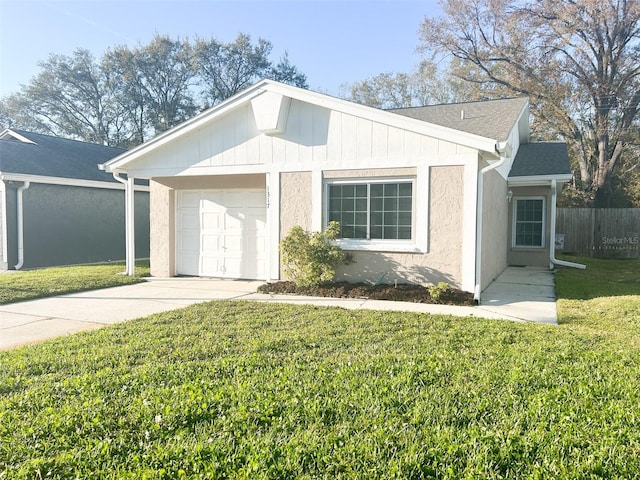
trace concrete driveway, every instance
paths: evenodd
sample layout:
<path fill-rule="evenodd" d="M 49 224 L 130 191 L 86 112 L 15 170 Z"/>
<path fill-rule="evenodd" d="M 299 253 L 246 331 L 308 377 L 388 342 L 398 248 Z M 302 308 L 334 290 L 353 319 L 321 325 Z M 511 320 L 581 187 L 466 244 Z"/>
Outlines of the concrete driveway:
<path fill-rule="evenodd" d="M 142 283 L 40 299 L 0 306 L 0 350 L 6 349 L 80 331 L 93 329 L 120 322 L 211 300 L 244 300 L 334 306 L 351 309 L 370 309 L 388 311 L 404 311 L 548 323 L 557 324 L 552 273 L 544 270 L 536 271 L 525 269 L 508 269 L 484 292 L 481 306 L 471 307 L 438 305 L 359 299 L 346 299 L 260 294 L 256 293 L 257 287 L 265 282 L 194 278 L 148 279 Z"/>

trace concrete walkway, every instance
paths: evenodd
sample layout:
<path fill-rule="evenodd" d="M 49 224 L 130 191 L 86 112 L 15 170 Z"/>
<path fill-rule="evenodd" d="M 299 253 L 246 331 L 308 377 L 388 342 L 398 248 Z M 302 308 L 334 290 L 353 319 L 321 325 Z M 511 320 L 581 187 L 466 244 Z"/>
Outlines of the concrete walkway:
<path fill-rule="evenodd" d="M 0 306 L 0 350 L 6 349 L 84 330 L 88 330 L 201 302 L 218 299 L 240 300 L 333 306 L 351 309 L 370 309 L 388 311 L 404 311 L 547 323 L 557 324 L 552 273 L 546 270 L 525 268 L 521 269 L 509 268 L 484 292 L 480 306 L 470 307 L 424 304 L 361 299 L 343 299 L 263 294 L 256 293 L 257 287 L 265 282 L 193 278 L 149 279 L 142 283 L 40 299 Z"/>

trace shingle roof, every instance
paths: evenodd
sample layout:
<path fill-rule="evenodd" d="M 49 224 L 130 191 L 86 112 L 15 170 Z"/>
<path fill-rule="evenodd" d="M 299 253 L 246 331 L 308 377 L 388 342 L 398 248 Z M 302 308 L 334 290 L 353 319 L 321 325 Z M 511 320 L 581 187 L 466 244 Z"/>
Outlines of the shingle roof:
<path fill-rule="evenodd" d="M 528 102 L 528 98 L 524 97 L 513 98 L 481 101 L 395 109 L 387 110 L 390 112 L 406 116 L 427 122 L 473 134 L 498 141 L 505 141 L 514 125 Z"/>
<path fill-rule="evenodd" d="M 563 142 L 539 142 L 520 145 L 509 174 L 509 178 L 533 176 L 554 175 L 570 175 L 571 173 L 567 148 L 567 144 Z"/>
<path fill-rule="evenodd" d="M 98 169 L 97 165 L 105 162 L 124 152 L 123 149 L 61 138 L 28 132 L 16 129 L 10 129 L 36 144 L 28 143 L 12 139 L 0 139 L 0 174 L 19 174 L 110 182 L 116 182 L 111 174 Z"/>

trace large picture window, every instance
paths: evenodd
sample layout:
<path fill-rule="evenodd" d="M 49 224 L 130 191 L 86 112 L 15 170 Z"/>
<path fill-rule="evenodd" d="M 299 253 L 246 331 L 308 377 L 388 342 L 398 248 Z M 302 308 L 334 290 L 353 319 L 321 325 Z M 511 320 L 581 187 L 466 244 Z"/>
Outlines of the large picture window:
<path fill-rule="evenodd" d="M 346 239 L 373 240 L 411 240 L 413 236 L 413 184 L 412 180 L 398 181 L 386 181 L 348 182 L 335 182 L 327 185 L 327 197 L 328 202 L 327 217 L 328 221 L 338 221 L 341 225 L 341 238 Z"/>
<path fill-rule="evenodd" d="M 536 198 L 526 198 L 516 199 L 515 204 L 514 235 L 514 246 L 519 247 L 544 247 L 544 238 L 545 204 L 543 196 Z"/>

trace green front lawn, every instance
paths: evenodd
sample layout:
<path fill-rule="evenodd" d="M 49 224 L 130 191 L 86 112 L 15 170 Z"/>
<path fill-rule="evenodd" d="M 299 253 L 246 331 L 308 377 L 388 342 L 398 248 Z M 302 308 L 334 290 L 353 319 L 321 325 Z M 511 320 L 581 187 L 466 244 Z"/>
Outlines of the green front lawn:
<path fill-rule="evenodd" d="M 136 277 L 131 277 L 121 274 L 125 269 L 125 263 L 117 263 L 48 268 L 8 273 L 0 275 L 0 304 L 5 304 L 32 299 L 96 289 L 129 284 L 142 281 L 141 277 L 149 276 L 149 261 L 143 261 L 136 264 Z"/>
<path fill-rule="evenodd" d="M 588 271 L 562 270 L 558 275 L 559 327 L 465 318 L 242 302 L 212 302 L 6 352 L 0 352 L 0 473 L 0 478 L 451 478 L 640 478 L 640 353 L 638 311 L 638 261 L 627 261 L 608 272 L 611 264 L 588 261 Z M 612 278 L 613 272 L 630 287 L 611 287 L 591 278 Z"/>

